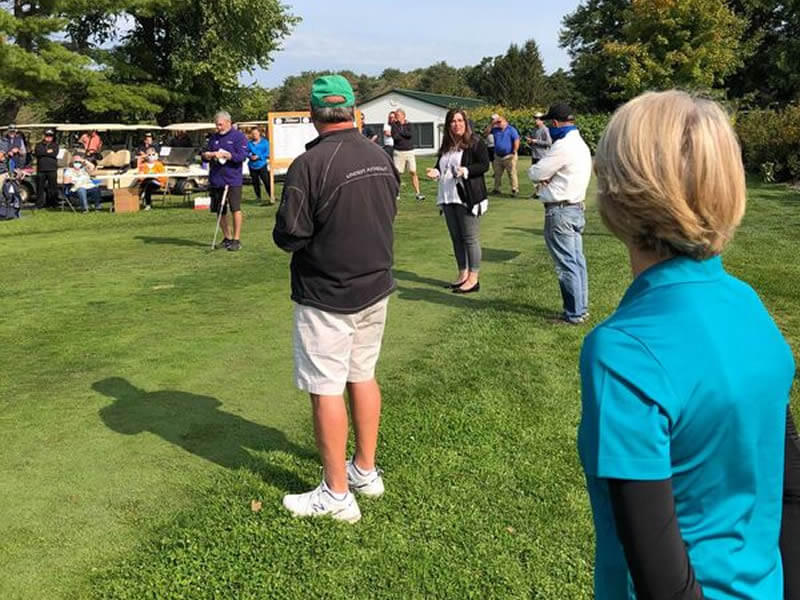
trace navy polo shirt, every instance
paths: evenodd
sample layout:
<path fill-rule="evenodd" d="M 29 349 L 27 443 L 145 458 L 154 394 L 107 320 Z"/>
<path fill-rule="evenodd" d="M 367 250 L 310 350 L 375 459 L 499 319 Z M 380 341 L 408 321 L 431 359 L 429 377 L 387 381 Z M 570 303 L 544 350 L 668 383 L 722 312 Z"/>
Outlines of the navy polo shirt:
<path fill-rule="evenodd" d="M 672 480 L 678 522 L 696 575 L 707 597 L 722 600 L 746 598 L 777 599 L 783 596 L 782 568 L 778 542 L 781 519 L 786 409 L 795 370 L 792 352 L 756 293 L 747 285 L 726 273 L 719 257 L 703 261 L 680 257 L 657 264 L 636 277 L 615 313 L 585 338 L 580 361 L 583 412 L 577 441 L 586 477 L 596 531 L 595 592 L 597 600 L 636 599 L 622 548 L 616 532 L 606 479 Z"/>
<path fill-rule="evenodd" d="M 501 157 L 513 153 L 513 149 L 514 141 L 521 139 L 518 132 L 512 125 L 507 125 L 505 129 L 497 127 L 492 128 L 491 132 L 494 140 L 495 155 Z"/>

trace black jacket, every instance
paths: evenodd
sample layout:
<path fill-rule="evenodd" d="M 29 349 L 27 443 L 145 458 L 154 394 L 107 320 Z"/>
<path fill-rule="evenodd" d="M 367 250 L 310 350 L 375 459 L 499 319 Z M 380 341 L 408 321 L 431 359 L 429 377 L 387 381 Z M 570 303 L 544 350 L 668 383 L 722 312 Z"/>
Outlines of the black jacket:
<path fill-rule="evenodd" d="M 55 141 L 48 144 L 43 141 L 35 145 L 34 154 L 37 160 L 37 172 L 50 172 L 58 170 L 58 160 L 59 146 Z"/>
<path fill-rule="evenodd" d="M 457 190 L 462 203 L 469 209 L 481 202 L 489 196 L 483 175 L 488 171 L 490 163 L 486 144 L 479 136 L 473 135 L 470 146 L 463 151 L 460 165 L 468 169 L 469 173 L 468 178 L 463 181 L 463 185 L 458 185 Z M 440 155 L 435 166 L 439 171 L 441 157 Z"/>
<path fill-rule="evenodd" d="M 414 149 L 412 138 L 413 137 L 411 124 L 407 122 L 403 124 L 394 121 L 391 126 L 391 134 L 394 141 L 394 149 L 397 151 L 409 151 Z"/>
<path fill-rule="evenodd" d="M 291 297 L 296 302 L 330 312 L 349 314 L 361 311 L 390 294 L 395 286 L 392 275 L 393 249 L 393 221 L 397 211 L 396 202 L 399 190 L 399 175 L 386 152 L 360 134 L 356 128 L 330 133 L 317 138 L 306 146 L 307 151 L 292 162 L 287 174 L 273 232 L 273 239 L 280 248 L 293 253 L 291 263 Z"/>

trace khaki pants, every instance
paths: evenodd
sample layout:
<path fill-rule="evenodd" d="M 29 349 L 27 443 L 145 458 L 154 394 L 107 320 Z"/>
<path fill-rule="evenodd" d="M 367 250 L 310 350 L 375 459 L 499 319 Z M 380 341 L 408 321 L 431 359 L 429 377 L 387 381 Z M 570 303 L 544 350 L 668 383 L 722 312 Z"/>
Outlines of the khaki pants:
<path fill-rule="evenodd" d="M 519 188 L 517 170 L 518 156 L 514 153 L 501 157 L 495 156 L 493 167 L 494 169 L 494 188 L 499 191 L 501 188 L 503 175 L 504 171 L 508 171 L 510 176 L 512 192 L 516 193 Z"/>

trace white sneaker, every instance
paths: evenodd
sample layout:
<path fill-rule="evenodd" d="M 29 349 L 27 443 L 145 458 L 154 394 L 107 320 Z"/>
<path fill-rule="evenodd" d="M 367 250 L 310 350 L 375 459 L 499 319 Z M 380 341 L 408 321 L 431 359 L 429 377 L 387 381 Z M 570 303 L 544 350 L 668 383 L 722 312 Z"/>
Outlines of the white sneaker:
<path fill-rule="evenodd" d="M 146 205 L 144 209 L 146 211 L 150 211 L 152 207 L 150 205 Z"/>
<path fill-rule="evenodd" d="M 329 516 L 334 519 L 354 523 L 361 519 L 361 513 L 354 495 L 348 491 L 344 500 L 338 500 L 333 497 L 327 485 L 324 481 L 312 491 L 301 494 L 292 494 L 284 496 L 282 505 L 296 517 L 306 517 Z"/>
<path fill-rule="evenodd" d="M 352 458 L 347 464 L 347 469 L 348 485 L 351 491 L 369 497 L 376 498 L 382 496 L 385 490 L 381 470 L 376 468 L 369 472 L 365 473 L 356 467 Z"/>

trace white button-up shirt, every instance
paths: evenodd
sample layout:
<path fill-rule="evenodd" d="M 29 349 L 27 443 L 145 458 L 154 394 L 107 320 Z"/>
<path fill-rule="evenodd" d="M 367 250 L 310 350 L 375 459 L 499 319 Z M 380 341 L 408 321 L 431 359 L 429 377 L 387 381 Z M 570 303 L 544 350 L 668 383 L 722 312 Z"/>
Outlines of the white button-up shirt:
<path fill-rule="evenodd" d="M 540 161 L 530 167 L 528 174 L 531 180 L 542 184 L 538 192 L 540 200 L 544 203 L 562 202 L 579 203 L 585 200 L 586 192 L 591 178 L 592 166 L 591 152 L 577 130 L 571 130 L 564 137 L 554 142 L 550 149 Z"/>

